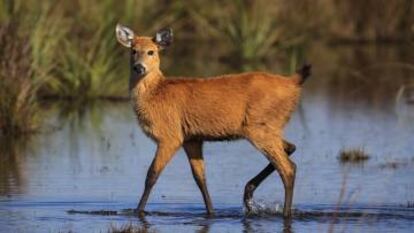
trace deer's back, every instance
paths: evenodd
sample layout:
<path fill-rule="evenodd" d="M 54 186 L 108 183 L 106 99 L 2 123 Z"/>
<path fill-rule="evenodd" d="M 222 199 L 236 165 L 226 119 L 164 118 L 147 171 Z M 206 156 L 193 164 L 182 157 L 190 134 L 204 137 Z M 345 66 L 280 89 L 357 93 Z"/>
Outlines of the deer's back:
<path fill-rule="evenodd" d="M 267 125 L 274 128 L 282 128 L 289 118 L 296 105 L 299 95 L 300 87 L 287 78 L 259 72 L 225 76 L 207 79 L 168 79 L 161 85 L 153 99 L 153 115 L 165 119 L 158 119 L 151 123 L 151 127 L 161 127 L 160 132 L 172 134 L 176 131 L 180 131 L 179 137 L 183 137 L 185 141 L 192 138 L 200 138 L 206 140 L 217 140 L 243 137 L 246 127 L 253 127 Z"/>

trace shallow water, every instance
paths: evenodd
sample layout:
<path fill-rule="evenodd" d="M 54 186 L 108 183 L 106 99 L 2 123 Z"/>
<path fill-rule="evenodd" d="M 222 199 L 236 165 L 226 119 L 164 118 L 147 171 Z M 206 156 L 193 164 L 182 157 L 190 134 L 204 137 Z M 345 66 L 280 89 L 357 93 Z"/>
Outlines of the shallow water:
<path fill-rule="evenodd" d="M 57 104 L 45 110 L 46 131 L 34 137 L 30 142 L 1 145 L 0 186 L 0 232 L 106 232 L 111 225 L 120 226 L 131 223 L 144 226 L 159 232 L 327 232 L 332 229 L 337 232 L 413 232 L 414 208 L 408 206 L 414 199 L 414 107 L 408 100 L 410 87 L 414 87 L 414 71 L 399 64 L 414 60 L 399 48 L 337 48 L 315 47 L 310 51 L 310 60 L 314 62 L 315 72 L 305 89 L 300 107 L 293 117 L 286 131 L 286 138 L 298 146 L 292 157 L 298 167 L 294 201 L 294 219 L 287 223 L 279 216 L 283 198 L 283 187 L 278 176 L 274 174 L 264 181 L 255 194 L 255 215 L 245 216 L 242 205 L 242 196 L 245 183 L 267 165 L 267 160 L 246 141 L 211 143 L 204 144 L 208 186 L 218 216 L 208 219 L 204 214 L 204 206 L 198 189 L 193 180 L 185 155 L 181 149 L 162 174 L 151 195 L 147 209 L 150 213 L 144 218 L 135 217 L 131 211 L 136 205 L 143 188 L 146 172 L 155 152 L 155 146 L 137 127 L 136 120 L 128 103 L 97 103 L 81 113 L 60 114 L 61 105 Z M 363 148 L 370 156 L 369 160 L 361 164 L 343 164 L 337 159 L 340 149 Z M 213 71 L 199 71 L 200 76 Z"/>

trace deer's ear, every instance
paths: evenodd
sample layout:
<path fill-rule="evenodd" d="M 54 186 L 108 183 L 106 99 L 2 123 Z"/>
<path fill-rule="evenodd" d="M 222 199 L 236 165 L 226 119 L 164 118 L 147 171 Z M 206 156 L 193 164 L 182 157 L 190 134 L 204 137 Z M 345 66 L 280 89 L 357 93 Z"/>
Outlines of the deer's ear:
<path fill-rule="evenodd" d="M 173 30 L 170 28 L 165 28 L 158 31 L 153 39 L 154 42 L 159 45 L 161 49 L 163 49 L 171 45 L 171 44 L 173 40 Z"/>
<path fill-rule="evenodd" d="M 116 35 L 118 42 L 124 46 L 129 48 L 132 46 L 132 42 L 134 38 L 135 35 L 133 31 L 127 27 L 117 24 L 116 27 Z"/>

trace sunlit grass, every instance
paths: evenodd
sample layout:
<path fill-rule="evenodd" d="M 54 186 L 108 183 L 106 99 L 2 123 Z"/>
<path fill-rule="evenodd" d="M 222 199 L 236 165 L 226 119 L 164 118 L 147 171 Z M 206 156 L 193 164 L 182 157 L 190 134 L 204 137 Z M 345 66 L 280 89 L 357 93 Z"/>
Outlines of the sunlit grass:
<path fill-rule="evenodd" d="M 127 79 L 129 74 L 128 61 L 123 52 L 119 47 L 114 36 L 114 30 L 116 23 L 121 22 L 133 28 L 137 28 L 137 32 L 141 33 L 154 32 L 156 27 L 160 28 L 174 19 L 174 12 L 164 17 L 164 12 L 168 10 L 158 6 L 156 1 L 134 1 L 130 0 L 120 2 L 111 0 L 99 1 L 76 1 L 72 2 L 60 1 L 56 2 L 48 1 L 25 1 L 18 0 L 3 2 L 4 8 L 0 13 L 1 22 L 5 22 L 9 19 L 19 20 L 22 26 L 18 33 L 28 36 L 31 49 L 28 55 L 31 57 L 34 79 L 46 80 L 38 93 L 43 97 L 61 98 L 79 100 L 127 96 Z M 5 9 L 9 9 L 14 14 L 9 14 Z"/>
<path fill-rule="evenodd" d="M 111 6 L 108 2 L 115 4 L 111 1 L 103 1 L 102 4 L 82 6 L 89 3 L 79 3 L 81 7 L 74 17 L 65 19 L 59 18 L 53 21 L 60 21 L 69 24 L 54 35 L 63 35 L 56 39 L 52 34 L 52 41 L 59 39 L 59 44 L 54 50 L 44 56 L 45 57 L 53 58 L 57 63 L 53 70 L 53 77 L 49 78 L 43 90 L 43 95 L 77 100 L 82 99 L 87 99 L 98 98 L 117 95 L 122 95 L 123 80 L 121 75 L 126 76 L 126 72 L 121 72 L 123 67 L 117 63 L 116 43 L 113 34 L 113 30 L 116 20 L 114 13 L 110 12 Z M 73 15 L 72 9 L 66 9 Z M 87 12 L 86 9 L 93 9 Z"/>
<path fill-rule="evenodd" d="M 69 30 L 66 32 L 60 32 L 66 35 L 61 42 L 57 51 L 53 57 L 58 60 L 58 65 L 55 70 L 54 74 L 54 78 L 48 80 L 45 90 L 46 96 L 58 97 L 77 100 L 82 99 L 110 98 L 127 96 L 127 79 L 129 75 L 128 60 L 123 53 L 116 41 L 114 34 L 115 25 L 119 22 L 126 24 L 133 28 L 138 28 L 137 32 L 142 33 L 156 26 L 161 27 L 161 23 L 166 23 L 163 16 L 160 8 L 156 6 L 156 1 L 123 1 L 121 2 L 109 0 L 103 1 L 78 1 L 79 9 L 71 9 L 67 7 L 66 13 L 74 17 L 66 19 L 69 23 Z"/>
<path fill-rule="evenodd" d="M 109 31 L 113 31 L 113 23 L 109 23 L 99 28 L 91 38 L 87 41 L 75 38 L 71 40 L 65 39 L 62 44 L 61 53 L 59 57 L 59 67 L 56 71 L 56 75 L 54 79 L 50 80 L 48 84 L 50 94 L 62 97 L 67 97 L 75 99 L 107 97 L 117 95 L 122 95 L 122 90 L 125 85 L 127 78 L 127 72 L 123 72 L 121 68 L 127 68 L 116 63 L 117 59 L 111 56 L 116 56 L 115 48 L 115 42 Z"/>

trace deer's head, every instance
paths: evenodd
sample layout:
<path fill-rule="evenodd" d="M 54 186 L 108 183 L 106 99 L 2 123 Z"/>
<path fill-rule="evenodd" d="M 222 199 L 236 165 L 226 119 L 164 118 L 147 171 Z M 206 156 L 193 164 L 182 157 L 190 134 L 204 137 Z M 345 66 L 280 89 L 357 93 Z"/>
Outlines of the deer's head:
<path fill-rule="evenodd" d="M 168 28 L 162 29 L 156 33 L 157 34 L 153 37 L 137 36 L 132 30 L 124 26 L 117 24 L 116 29 L 116 36 L 119 43 L 125 47 L 130 48 L 130 56 L 131 68 L 135 75 L 142 77 L 154 71 L 158 71 L 160 63 L 159 52 L 169 46 L 172 42 L 173 34 L 172 29 Z"/>

